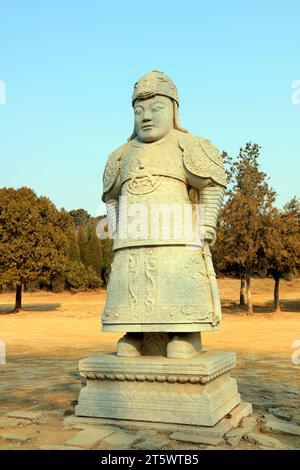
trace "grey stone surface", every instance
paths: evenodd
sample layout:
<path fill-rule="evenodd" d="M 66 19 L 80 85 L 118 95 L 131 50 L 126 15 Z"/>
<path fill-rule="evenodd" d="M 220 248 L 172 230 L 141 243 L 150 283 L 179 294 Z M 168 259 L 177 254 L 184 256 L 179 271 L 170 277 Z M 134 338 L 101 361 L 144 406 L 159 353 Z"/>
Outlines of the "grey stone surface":
<path fill-rule="evenodd" d="M 95 423 L 91 422 L 89 423 L 82 424 L 78 423 L 71 423 L 68 425 L 64 425 L 64 428 L 69 430 L 70 429 L 84 430 L 88 428 Z"/>
<path fill-rule="evenodd" d="M 64 451 L 69 450 L 83 450 L 82 448 L 74 446 L 61 445 L 55 444 L 44 444 L 39 447 L 40 450 L 60 450 Z"/>
<path fill-rule="evenodd" d="M 236 428 L 230 431 L 225 435 L 225 439 L 228 444 L 233 447 L 235 447 L 240 441 L 246 433 L 244 429 L 239 427 L 240 428 Z"/>
<path fill-rule="evenodd" d="M 266 446 L 260 445 L 258 445 L 258 449 L 260 450 L 264 450 L 268 451 L 273 450 L 279 450 L 277 449 L 279 448 L 274 448 Z M 280 450 L 297 450 L 292 447 L 287 446 L 286 448 L 279 449 Z"/>
<path fill-rule="evenodd" d="M 249 433 L 255 430 L 257 423 L 256 419 L 253 417 L 246 417 L 241 420 L 240 426 L 233 429 L 226 433 L 225 438 L 226 442 L 231 446 L 234 447 L 238 445 L 238 444 L 245 434 Z"/>
<path fill-rule="evenodd" d="M 226 439 L 226 443 L 233 447 L 236 447 L 238 445 L 241 440 L 243 436 L 244 435 L 237 435 L 227 438 Z"/>
<path fill-rule="evenodd" d="M 277 439 L 273 437 L 264 434 L 258 433 L 256 433 L 252 432 L 254 433 L 250 433 L 245 436 L 245 440 L 249 441 L 249 442 L 257 445 L 266 448 L 281 450 L 285 450 L 289 449 L 289 446 L 288 446 Z"/>
<path fill-rule="evenodd" d="M 63 425 L 65 429 L 85 429 L 87 425 L 88 426 L 94 425 L 98 426 L 113 425 L 116 423 L 116 420 L 110 419 L 104 420 L 106 419 L 97 418 L 83 417 L 79 417 L 74 415 L 70 415 L 70 416 L 65 417 L 63 421 Z"/>
<path fill-rule="evenodd" d="M 220 419 L 240 403 L 240 396 L 237 389 L 236 381 L 227 374 L 223 374 L 207 384 L 184 384 L 180 383 L 137 381 L 124 381 L 117 383 L 112 380 L 88 380 L 88 385 L 81 390 L 79 404 L 76 408 L 76 415 L 96 417 L 119 418 L 130 420 L 139 420 L 189 424 L 190 425 L 214 426 Z"/>
<path fill-rule="evenodd" d="M 6 440 L 12 440 L 24 442 L 25 442 L 32 438 L 30 436 L 14 434 L 12 433 L 2 433 L 1 435 L 0 433 L 0 438 Z"/>
<path fill-rule="evenodd" d="M 104 438 L 101 442 L 101 447 L 104 448 L 115 449 L 117 450 L 126 449 L 132 446 L 142 440 L 143 439 L 135 434 L 132 434 L 121 430 L 118 431 Z"/>
<path fill-rule="evenodd" d="M 41 412 L 37 412 L 22 410 L 18 410 L 16 411 L 10 412 L 5 415 L 8 417 L 15 418 L 19 418 L 23 419 L 28 420 L 35 423 L 39 423 L 43 415 Z"/>
<path fill-rule="evenodd" d="M 146 450 L 160 450 L 169 445 L 169 440 L 167 439 L 149 439 L 144 441 L 143 441 L 136 444 L 134 446 L 135 449 Z"/>
<path fill-rule="evenodd" d="M 225 446 L 208 446 L 203 449 L 208 451 L 210 450 L 217 451 L 221 450 L 219 451 L 227 450 L 227 447 Z"/>
<path fill-rule="evenodd" d="M 255 417 L 253 416 L 250 416 L 243 418 L 240 424 L 240 427 L 243 429 L 244 433 L 248 433 L 254 431 L 257 425 L 257 421 Z"/>
<path fill-rule="evenodd" d="M 28 419 L 11 418 L 7 416 L 2 416 L 4 417 L 0 417 L 0 428 L 5 428 L 9 427 L 10 428 L 27 426 L 31 424 L 31 421 L 26 420 Z"/>
<path fill-rule="evenodd" d="M 273 415 L 278 418 L 286 421 L 290 421 L 291 420 L 291 416 L 290 413 L 286 412 L 288 411 L 280 408 L 269 408 L 268 411 Z"/>
<path fill-rule="evenodd" d="M 73 437 L 69 439 L 65 442 L 65 445 L 83 447 L 81 448 L 89 449 L 97 444 L 102 440 L 107 437 L 117 432 L 117 428 L 107 426 L 101 427 L 91 426 L 79 432 Z"/>
<path fill-rule="evenodd" d="M 74 408 L 77 416 L 86 416 L 133 420 L 155 421 L 205 426 L 213 426 L 240 403 L 240 396 L 237 389 L 236 380 L 230 377 L 228 371 L 235 365 L 235 354 L 229 352 L 211 351 L 202 353 L 195 357 L 187 359 L 180 358 L 172 359 L 161 356 L 143 356 L 136 358 L 126 358 L 112 355 L 90 358 L 80 362 L 80 371 L 87 381 L 87 385 L 80 391 L 79 404 Z"/>
<path fill-rule="evenodd" d="M 265 432 L 280 433 L 293 435 L 298 436 L 300 436 L 300 426 L 299 426 L 295 424 L 280 420 L 274 416 L 266 417 L 266 421 L 262 424 L 262 431 Z"/>
<path fill-rule="evenodd" d="M 136 435 L 142 439 L 149 440 L 147 439 L 152 439 L 157 436 L 157 432 L 156 430 L 146 429 L 145 430 L 141 430 L 136 433 Z"/>
<path fill-rule="evenodd" d="M 247 433 L 243 428 L 239 427 L 231 430 L 225 434 L 225 439 L 227 440 L 231 438 L 240 437 L 240 440 L 243 436 L 243 435 Z M 250 432 L 249 430 L 248 432 Z"/>
<path fill-rule="evenodd" d="M 215 437 L 204 434 L 196 433 L 198 434 L 183 432 L 176 432 L 171 435 L 170 438 L 179 441 L 202 444 L 213 445 L 217 446 L 218 445 L 222 443 L 224 443 L 224 439 L 221 437 Z"/>
<path fill-rule="evenodd" d="M 230 412 L 230 416 L 222 419 L 213 427 L 188 425 L 180 424 L 125 420 L 121 419 L 78 417 L 73 415 L 69 416 L 64 419 L 64 428 L 69 429 L 77 424 L 82 425 L 110 425 L 117 426 L 124 429 L 135 430 L 154 430 L 160 432 L 179 432 L 184 431 L 196 433 L 200 432 L 201 433 L 205 432 L 207 435 L 217 437 L 223 437 L 229 430 L 238 426 L 242 419 L 252 413 L 252 408 L 251 404 L 242 402 Z"/>
<path fill-rule="evenodd" d="M 168 382 L 171 376 L 172 383 L 200 383 L 204 384 L 233 369 L 236 365 L 236 353 L 227 351 L 204 351 L 193 358 L 183 359 L 168 358 L 160 355 L 156 356 L 126 357 L 119 357 L 114 354 L 109 354 L 101 356 L 94 356 L 86 358 L 80 361 L 79 366 L 80 373 L 85 379 L 106 381 L 107 380 L 115 380 L 119 382 L 128 381 L 143 382 L 147 381 L 151 382 L 153 381 Z"/>
<path fill-rule="evenodd" d="M 218 437 L 223 437 L 226 433 L 232 429 L 236 428 L 240 423 L 243 418 L 249 416 L 252 412 L 252 408 L 251 404 L 242 402 L 236 407 L 225 417 L 221 420 L 212 428 L 207 428 L 205 431 L 207 435 Z M 201 432 L 201 429 L 198 430 Z"/>

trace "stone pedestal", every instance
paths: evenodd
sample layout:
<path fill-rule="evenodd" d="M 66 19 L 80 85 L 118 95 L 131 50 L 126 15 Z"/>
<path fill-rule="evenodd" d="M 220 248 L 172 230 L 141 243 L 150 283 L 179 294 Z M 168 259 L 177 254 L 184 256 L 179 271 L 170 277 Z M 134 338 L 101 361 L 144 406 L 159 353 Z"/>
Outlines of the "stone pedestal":
<path fill-rule="evenodd" d="M 186 359 L 172 359 L 162 356 L 143 356 L 136 358 L 126 358 L 118 357 L 114 354 L 101 356 L 90 357 L 81 361 L 79 367 L 81 376 L 85 378 L 87 382 L 86 386 L 81 390 L 78 404 L 75 411 L 77 416 L 82 416 L 167 423 L 173 423 L 212 427 L 240 403 L 240 396 L 238 392 L 236 380 L 229 376 L 230 370 L 234 368 L 236 363 L 236 353 L 217 351 L 203 352 L 192 358 Z"/>

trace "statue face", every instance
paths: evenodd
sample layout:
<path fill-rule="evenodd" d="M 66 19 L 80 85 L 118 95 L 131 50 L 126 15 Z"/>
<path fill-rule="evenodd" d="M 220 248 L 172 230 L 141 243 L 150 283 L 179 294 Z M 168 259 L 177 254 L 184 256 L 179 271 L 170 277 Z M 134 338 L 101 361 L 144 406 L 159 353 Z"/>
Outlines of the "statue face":
<path fill-rule="evenodd" d="M 138 140 L 142 142 L 148 142 L 146 143 L 154 142 L 161 139 L 167 135 L 173 127 L 173 103 L 171 99 L 164 96 L 157 95 L 151 98 L 143 100 L 136 100 L 134 106 L 135 126 L 135 130 Z"/>

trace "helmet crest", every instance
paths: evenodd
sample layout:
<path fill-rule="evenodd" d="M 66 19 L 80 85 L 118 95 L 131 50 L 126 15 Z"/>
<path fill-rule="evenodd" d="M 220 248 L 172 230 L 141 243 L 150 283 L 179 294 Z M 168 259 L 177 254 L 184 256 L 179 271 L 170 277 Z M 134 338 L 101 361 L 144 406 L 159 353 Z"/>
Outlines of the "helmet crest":
<path fill-rule="evenodd" d="M 160 95 L 168 97 L 173 100 L 179 105 L 178 93 L 175 85 L 169 77 L 165 73 L 161 72 L 155 70 L 148 73 L 142 77 L 135 83 L 134 88 L 134 92 L 132 98 L 132 106 L 137 99 L 145 99 L 150 98 L 156 95 Z"/>

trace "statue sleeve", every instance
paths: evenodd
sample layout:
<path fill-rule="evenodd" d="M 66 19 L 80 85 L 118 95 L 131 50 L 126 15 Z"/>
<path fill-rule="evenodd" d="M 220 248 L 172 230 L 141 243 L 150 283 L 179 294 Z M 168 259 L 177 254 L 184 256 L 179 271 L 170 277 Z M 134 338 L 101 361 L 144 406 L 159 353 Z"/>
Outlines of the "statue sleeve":
<path fill-rule="evenodd" d="M 105 168 L 103 176 L 103 191 L 102 198 L 103 202 L 114 199 L 118 199 L 120 192 L 120 165 L 123 152 L 125 145 L 124 145 L 118 149 L 111 154 L 108 158 Z"/>
<path fill-rule="evenodd" d="M 226 186 L 226 178 L 222 156 L 220 154 L 217 148 L 207 139 L 195 136 L 186 136 L 185 140 L 181 140 L 179 144 L 183 152 L 183 162 L 186 172 L 187 181 L 190 186 L 198 190 L 198 202 L 203 205 L 204 211 L 204 238 L 208 243 L 213 244 L 216 238 L 215 231 L 218 215 L 221 208 Z"/>
<path fill-rule="evenodd" d="M 225 188 L 219 185 L 215 185 L 206 187 L 201 191 L 199 191 L 199 202 L 203 205 L 204 211 L 204 238 L 208 243 L 213 244 L 216 238 L 215 232 L 217 221 L 218 215 L 222 206 L 222 204 L 225 192 Z"/>
<path fill-rule="evenodd" d="M 123 152 L 124 146 L 122 146 L 111 154 L 109 156 L 105 168 L 103 176 L 103 190 L 102 199 L 106 206 L 107 215 L 107 219 L 109 230 L 110 235 L 114 238 L 116 234 L 117 230 L 118 220 L 119 206 L 120 184 L 120 164 Z"/>
<path fill-rule="evenodd" d="M 108 222 L 109 230 L 109 234 L 110 232 L 112 238 L 114 239 L 116 235 L 117 232 L 118 216 L 119 207 L 118 200 L 114 199 L 109 199 L 111 200 L 106 200 L 107 221 Z"/>

